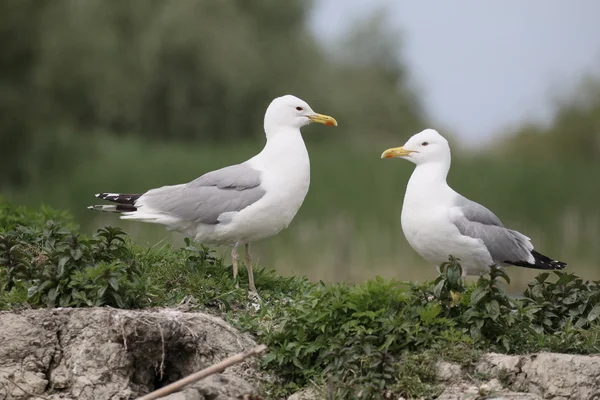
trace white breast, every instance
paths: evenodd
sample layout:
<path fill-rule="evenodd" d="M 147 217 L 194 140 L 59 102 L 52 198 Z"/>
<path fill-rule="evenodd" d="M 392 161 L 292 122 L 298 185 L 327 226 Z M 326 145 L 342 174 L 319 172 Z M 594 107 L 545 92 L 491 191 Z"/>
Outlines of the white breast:
<path fill-rule="evenodd" d="M 448 210 L 453 197 L 454 193 L 448 186 L 441 185 L 434 187 L 412 187 L 409 182 L 402 211 L 401 222 L 403 231 L 408 242 L 413 249 L 427 261 L 437 266 L 448 261 L 450 255 L 459 258 L 465 274 L 478 274 L 487 269 L 491 263 L 491 258 L 488 251 L 481 240 L 467 237 L 462 235 L 451 221 Z"/>
<path fill-rule="evenodd" d="M 310 164 L 307 151 L 299 131 L 295 135 L 293 131 L 286 137 L 274 138 L 270 140 L 264 150 L 248 162 L 261 172 L 261 187 L 267 192 L 260 200 L 233 216 L 231 222 L 217 227 L 215 232 L 220 242 L 233 241 L 251 242 L 274 235 L 289 225 L 297 213 L 305 198 L 310 184 Z"/>

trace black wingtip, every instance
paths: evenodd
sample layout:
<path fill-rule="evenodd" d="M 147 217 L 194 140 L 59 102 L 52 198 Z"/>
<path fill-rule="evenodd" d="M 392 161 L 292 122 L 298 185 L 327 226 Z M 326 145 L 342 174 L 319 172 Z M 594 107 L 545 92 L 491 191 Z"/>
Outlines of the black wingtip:
<path fill-rule="evenodd" d="M 95 197 L 115 203 L 119 204 L 123 204 L 134 205 L 137 200 L 141 197 L 141 194 L 133 194 L 111 193 L 105 192 L 103 193 L 99 193 L 95 194 Z"/>
<path fill-rule="evenodd" d="M 534 262 L 533 264 L 526 261 L 505 262 L 513 265 L 527 268 L 547 270 L 561 270 L 567 268 L 567 263 L 560 261 L 552 259 L 532 249 L 531 253 L 534 258 Z"/>

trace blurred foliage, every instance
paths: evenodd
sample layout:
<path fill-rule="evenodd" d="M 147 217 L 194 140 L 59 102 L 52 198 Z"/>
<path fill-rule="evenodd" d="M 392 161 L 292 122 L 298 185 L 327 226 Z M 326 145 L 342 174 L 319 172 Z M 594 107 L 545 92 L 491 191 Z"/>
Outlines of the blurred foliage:
<path fill-rule="evenodd" d="M 190 0 L 7 0 L 0 2 L 0 171 L 0 192 L 16 203 L 38 207 L 42 202 L 72 212 L 83 231 L 91 234 L 108 222 L 126 229 L 137 243 L 180 242 L 180 237 L 167 234 L 163 227 L 121 221 L 114 215 L 86 211 L 97 191 L 144 191 L 153 187 L 188 181 L 210 170 L 247 159 L 258 152 L 262 144 L 262 120 L 265 107 L 273 97 L 290 92 L 306 99 L 315 110 L 336 116 L 341 126 L 322 133 L 318 127 L 305 127 L 312 171 L 310 192 L 291 226 L 276 236 L 256 244 L 255 251 L 263 262 L 285 274 L 306 274 L 314 280 L 362 282 L 377 275 L 413 280 L 432 279 L 436 271 L 410 248 L 400 228 L 400 210 L 406 182 L 413 166 L 402 161 L 384 163 L 378 158 L 384 148 L 401 145 L 408 136 L 426 126 L 417 94 L 412 88 L 399 53 L 404 35 L 385 23 L 384 13 L 354 24 L 338 43 L 318 44 L 307 28 L 314 1 L 236 0 L 228 1 Z M 501 137 L 501 157 L 490 157 L 491 149 L 469 158 L 452 139 L 453 163 L 448 182 L 458 191 L 490 208 L 510 227 L 527 233 L 540 251 L 569 262 L 569 270 L 589 279 L 600 278 L 596 260 L 600 258 L 600 187 L 589 182 L 600 170 L 596 149 L 600 84 L 592 77 L 557 104 L 557 116 L 551 124 L 525 125 L 514 138 Z M 510 290 L 523 290 L 536 271 L 515 268 L 507 270 L 513 281 Z"/>
<path fill-rule="evenodd" d="M 554 118 L 547 124 L 524 123 L 513 132 L 510 139 L 499 146 L 503 154 L 510 153 L 511 155 L 528 156 L 535 154 L 537 158 L 549 161 L 558 158 L 572 160 L 576 159 L 591 160 L 600 160 L 600 76 L 590 76 L 584 77 L 581 81 L 569 94 L 563 96 L 556 102 Z"/>
<path fill-rule="evenodd" d="M 7 0 L 0 3 L 0 42 L 3 50 L 0 56 L 0 113 L 5 116 L 0 122 L 0 167 L 4 173 L 0 185 L 28 183 L 39 173 L 48 176 L 69 168 L 76 155 L 94 150 L 84 138 L 92 132 L 105 131 L 154 139 L 209 140 L 228 140 L 262 136 L 262 121 L 265 108 L 273 98 L 290 92 L 304 98 L 317 110 L 336 116 L 347 136 L 369 136 L 392 133 L 400 127 L 411 133 L 421 124 L 420 105 L 408 86 L 405 69 L 398 56 L 398 47 L 393 38 L 381 43 L 382 31 L 365 27 L 334 52 L 320 46 L 306 27 L 313 2 L 301 0 L 234 0 L 230 1 L 184 0 L 177 1 L 149 0 L 108 1 L 102 0 Z M 377 52 L 369 52 L 368 62 L 353 62 L 358 57 L 375 47 Z M 374 18 L 364 25 L 370 28 L 379 22 Z"/>

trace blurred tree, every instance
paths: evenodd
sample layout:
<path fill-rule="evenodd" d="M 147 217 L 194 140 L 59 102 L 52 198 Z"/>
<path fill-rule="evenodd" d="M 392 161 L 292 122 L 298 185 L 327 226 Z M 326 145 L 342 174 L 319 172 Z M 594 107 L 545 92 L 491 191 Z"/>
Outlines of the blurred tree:
<path fill-rule="evenodd" d="M 81 154 L 76 145 L 93 132 L 103 131 L 163 140 L 231 140 L 261 134 L 264 109 L 273 97 L 291 92 L 305 98 L 317 109 L 335 115 L 343 124 L 348 116 L 347 137 L 369 137 L 396 133 L 401 128 L 411 133 L 422 121 L 421 107 L 407 83 L 406 73 L 397 51 L 397 39 L 372 20 L 362 28 L 337 52 L 344 57 L 335 57 L 335 52 L 318 44 L 306 26 L 313 2 L 301 0 L 242 0 L 228 1 L 196 0 L 7 0 L 0 3 L 0 40 L 3 50 L 0 60 L 3 83 L 0 87 L 0 106 L 3 114 L 11 117 L 0 122 L 1 167 L 7 177 L 1 183 L 22 184 L 42 171 L 62 168 L 59 159 Z"/>
<path fill-rule="evenodd" d="M 512 138 L 504 143 L 500 148 L 500 152 L 523 155 L 530 154 L 535 154 L 537 158 L 552 159 L 557 157 L 587 161 L 600 160 L 600 77 L 586 76 L 576 87 L 574 91 L 557 102 L 555 116 L 549 124 L 541 124 L 525 123 L 515 131 Z"/>
<path fill-rule="evenodd" d="M 26 164 L 22 157 L 31 144 L 32 138 L 30 133 L 35 127 L 36 118 L 35 113 L 35 88 L 33 76 L 35 67 L 38 57 L 37 49 L 39 45 L 40 29 L 40 19 L 48 5 L 48 1 L 26 0 L 8 0 L 0 2 L 0 59 L 0 166 L 4 182 L 12 184 L 20 184 L 26 179 Z"/>

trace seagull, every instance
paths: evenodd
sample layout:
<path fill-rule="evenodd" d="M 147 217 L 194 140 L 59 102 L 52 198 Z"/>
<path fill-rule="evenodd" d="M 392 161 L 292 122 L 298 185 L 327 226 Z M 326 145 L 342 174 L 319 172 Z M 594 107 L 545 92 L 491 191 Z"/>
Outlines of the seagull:
<path fill-rule="evenodd" d="M 467 275 L 481 275 L 489 272 L 492 266 L 506 266 L 510 265 L 528 268 L 547 270 L 560 270 L 565 268 L 567 264 L 550 258 L 536 251 L 529 238 L 521 233 L 504 227 L 499 218 L 485 207 L 460 195 L 449 186 L 446 180 L 451 165 L 451 154 L 448 141 L 433 129 L 426 129 L 410 138 L 404 146 L 385 150 L 380 158 L 403 158 L 416 164 L 407 186 L 401 216 L 402 229 L 410 246 L 427 261 L 435 265 L 438 272 L 440 264 L 448 261 L 450 256 L 458 258 L 462 267 L 462 279 Z"/>
<path fill-rule="evenodd" d="M 310 165 L 308 153 L 300 131 L 301 127 L 313 122 L 336 127 L 338 122 L 332 117 L 314 112 L 306 102 L 292 95 L 284 95 L 273 100 L 267 108 L 264 119 L 264 129 L 266 136 L 266 143 L 262 151 L 245 162 L 209 172 L 190 182 L 151 189 L 142 194 L 100 193 L 95 197 L 117 204 L 113 205 L 91 205 L 88 209 L 99 211 L 121 213 L 120 219 L 162 224 L 169 230 L 181 232 L 198 243 L 220 245 L 232 245 L 232 264 L 234 281 L 238 273 L 238 246 L 244 244 L 246 252 L 246 265 L 249 277 L 249 291 L 256 293 L 250 251 L 250 243 L 276 234 L 289 225 L 301 206 L 309 189 L 310 177 Z"/>

